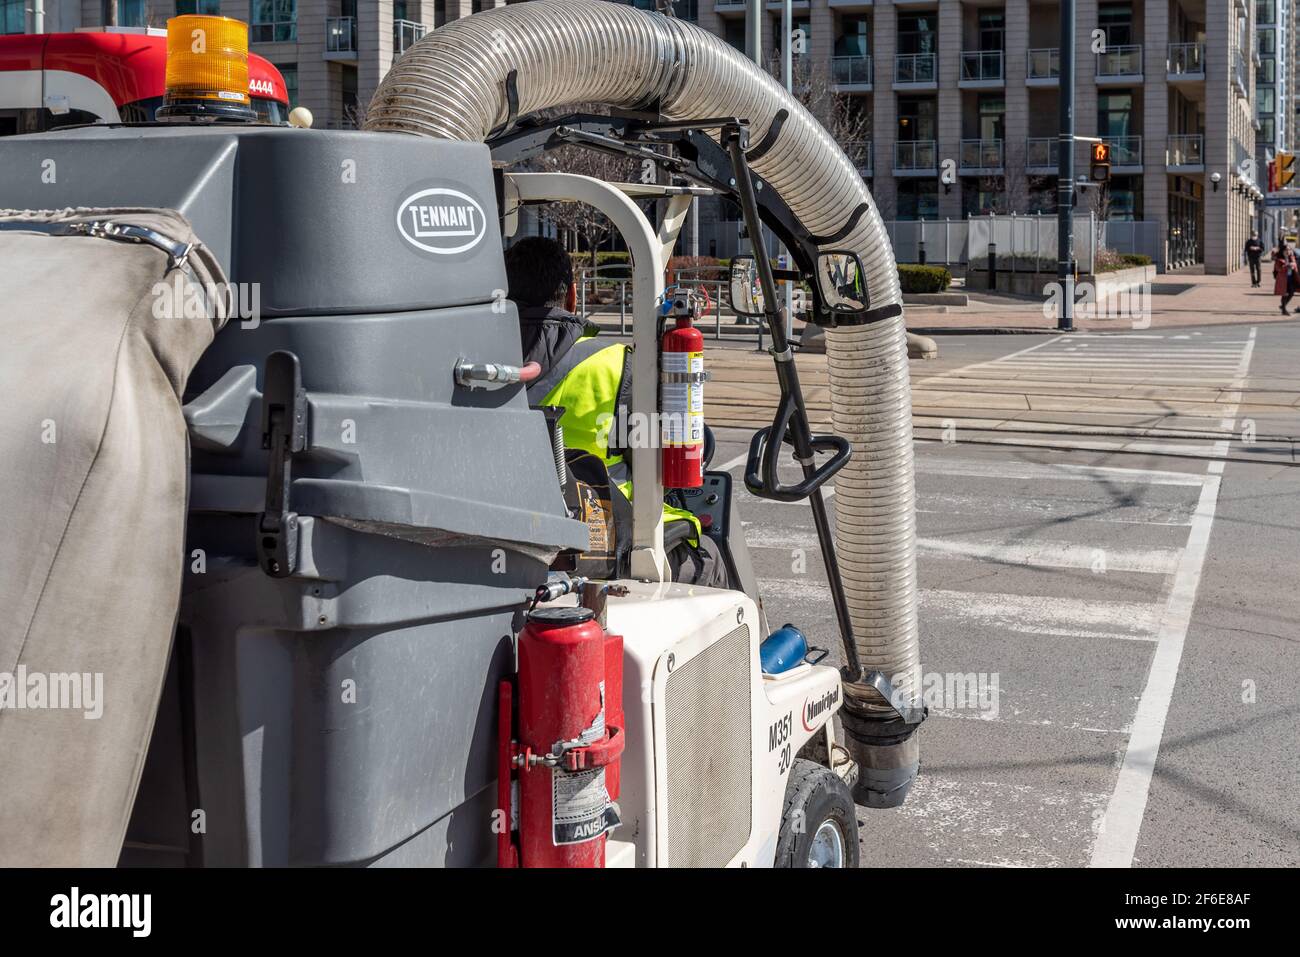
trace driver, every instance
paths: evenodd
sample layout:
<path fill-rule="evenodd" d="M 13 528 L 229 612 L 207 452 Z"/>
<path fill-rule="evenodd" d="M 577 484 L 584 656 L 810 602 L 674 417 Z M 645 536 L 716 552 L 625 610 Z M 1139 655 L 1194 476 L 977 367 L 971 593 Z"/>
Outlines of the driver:
<path fill-rule="evenodd" d="M 630 501 L 632 494 L 630 464 L 625 460 L 629 450 L 618 445 L 630 404 L 631 376 L 631 349 L 627 344 L 598 338 L 598 328 L 575 314 L 577 299 L 572 260 L 560 242 L 545 237 L 527 237 L 511 245 L 505 254 L 510 298 L 518 307 L 524 363 L 536 361 L 542 373 L 526 387 L 531 406 L 558 406 L 565 410 L 559 421 L 564 431 L 565 446 L 589 452 L 603 461 L 612 481 Z M 725 564 L 717 546 L 702 530 L 693 513 L 664 504 L 665 544 L 673 581 L 728 588 Z"/>

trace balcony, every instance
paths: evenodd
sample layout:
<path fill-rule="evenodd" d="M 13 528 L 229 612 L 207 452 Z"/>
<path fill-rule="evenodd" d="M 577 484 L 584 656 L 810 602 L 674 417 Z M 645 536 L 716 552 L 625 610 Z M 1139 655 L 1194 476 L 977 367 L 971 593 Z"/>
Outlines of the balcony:
<path fill-rule="evenodd" d="M 349 60 L 356 59 L 357 47 L 357 26 L 356 19 L 352 17 L 326 17 L 326 44 L 323 58 L 330 60 Z"/>
<path fill-rule="evenodd" d="M 1059 86 L 1060 65 L 1059 48 L 1035 48 L 1028 50 L 1028 61 L 1026 83 L 1030 86 Z"/>
<path fill-rule="evenodd" d="M 1175 134 L 1168 137 L 1167 145 L 1166 166 L 1170 172 L 1191 173 L 1204 171 L 1204 138 L 1202 134 Z"/>
<path fill-rule="evenodd" d="M 1059 139 L 1055 137 L 1037 137 L 1026 140 L 1026 172 L 1035 175 L 1056 175 L 1059 169 Z"/>
<path fill-rule="evenodd" d="M 1240 48 L 1233 47 L 1231 57 L 1231 65 L 1232 79 L 1237 92 L 1238 98 L 1249 99 L 1250 95 L 1248 80 L 1249 75 L 1245 62 L 1245 58 Z"/>
<path fill-rule="evenodd" d="M 937 175 L 936 144 L 932 139 L 895 142 L 893 172 L 895 176 Z"/>
<path fill-rule="evenodd" d="M 832 58 L 832 75 L 833 81 L 838 91 L 871 91 L 873 87 L 873 58 L 869 55 L 862 56 L 837 56 Z"/>
<path fill-rule="evenodd" d="M 1096 81 L 1099 86 L 1143 82 L 1142 45 L 1110 45 L 1105 52 L 1096 54 Z"/>
<path fill-rule="evenodd" d="M 1142 136 L 1123 136 L 1121 137 L 1103 137 L 1104 142 L 1111 147 L 1111 168 L 1113 173 L 1126 174 L 1138 173 L 1142 172 Z"/>
<path fill-rule="evenodd" d="M 961 71 L 958 85 L 962 88 L 1001 88 L 1004 83 L 1004 53 L 998 49 L 993 51 L 963 51 L 961 55 Z"/>
<path fill-rule="evenodd" d="M 417 41 L 425 36 L 428 28 L 424 24 L 402 19 L 393 20 L 394 34 L 394 57 L 400 56 Z"/>
<path fill-rule="evenodd" d="M 746 0 L 715 0 L 714 7 L 715 11 L 725 12 L 738 11 L 743 12 L 746 6 Z"/>
<path fill-rule="evenodd" d="M 868 140 L 844 142 L 841 147 L 845 153 L 854 164 L 860 175 L 867 179 L 873 175 L 873 165 L 872 142 Z"/>
<path fill-rule="evenodd" d="M 916 89 L 925 88 L 936 89 L 935 53 L 921 53 L 919 54 L 896 54 L 895 61 L 894 84 L 896 88 L 911 88 Z"/>
<path fill-rule="evenodd" d="M 1167 65 L 1167 81 L 1172 83 L 1181 82 L 1199 82 L 1205 79 L 1205 48 L 1203 43 L 1190 42 L 1168 44 Z"/>
<path fill-rule="evenodd" d="M 963 139 L 960 144 L 960 157 L 959 168 L 962 175 L 997 175 L 1003 171 L 1003 141 L 999 139 Z"/>

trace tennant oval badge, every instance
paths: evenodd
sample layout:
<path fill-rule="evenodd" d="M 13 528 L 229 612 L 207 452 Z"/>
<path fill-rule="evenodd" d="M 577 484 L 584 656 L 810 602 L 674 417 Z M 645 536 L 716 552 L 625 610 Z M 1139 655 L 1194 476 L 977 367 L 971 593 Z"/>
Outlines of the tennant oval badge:
<path fill-rule="evenodd" d="M 428 253 L 443 255 L 459 254 L 474 248 L 486 235 L 486 216 L 480 203 L 472 197 L 460 191 L 448 188 L 429 188 L 413 194 L 400 204 L 397 217 L 397 224 L 402 237 L 413 246 Z"/>

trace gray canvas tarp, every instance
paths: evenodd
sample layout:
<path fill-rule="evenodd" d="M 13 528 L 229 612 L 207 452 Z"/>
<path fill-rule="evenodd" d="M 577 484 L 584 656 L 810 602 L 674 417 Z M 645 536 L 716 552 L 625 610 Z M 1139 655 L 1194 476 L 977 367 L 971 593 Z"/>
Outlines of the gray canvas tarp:
<path fill-rule="evenodd" d="M 197 242 L 186 219 L 171 210 L 80 210 L 0 213 L 0 554 L 0 865 L 113 866 L 117 860 L 142 771 L 171 647 L 181 587 L 188 478 L 188 446 L 180 399 L 189 373 L 224 321 L 221 301 L 204 301 L 203 315 L 189 317 L 171 298 L 158 308 L 163 283 L 174 292 L 178 275 L 189 293 L 225 283 L 219 265 L 200 245 L 180 265 L 154 245 L 83 235 L 63 235 L 68 224 L 102 221 L 143 226 L 180 243 Z"/>

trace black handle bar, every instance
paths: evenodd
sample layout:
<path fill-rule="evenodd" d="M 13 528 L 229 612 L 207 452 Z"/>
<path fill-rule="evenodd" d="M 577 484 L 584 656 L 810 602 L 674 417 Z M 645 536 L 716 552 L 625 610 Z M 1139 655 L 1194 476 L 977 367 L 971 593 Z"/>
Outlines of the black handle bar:
<path fill-rule="evenodd" d="M 783 444 L 796 444 L 790 433 L 790 421 L 797 409 L 796 395 L 786 394 L 782 399 L 772 425 L 756 431 L 751 440 L 745 474 L 745 486 L 755 496 L 783 502 L 792 502 L 804 499 L 820 488 L 846 464 L 852 453 L 851 444 L 841 436 L 831 434 L 809 435 L 809 445 L 812 453 L 832 452 L 831 457 L 818 468 L 806 474 L 802 481 L 794 485 L 782 484 L 778 474 L 779 456 Z M 772 436 L 781 436 L 777 441 L 772 441 Z"/>

